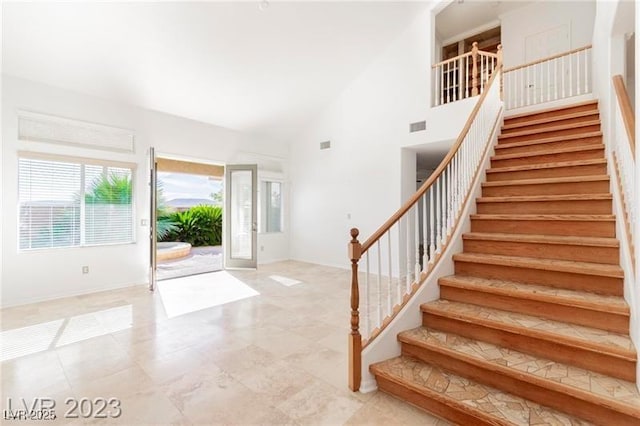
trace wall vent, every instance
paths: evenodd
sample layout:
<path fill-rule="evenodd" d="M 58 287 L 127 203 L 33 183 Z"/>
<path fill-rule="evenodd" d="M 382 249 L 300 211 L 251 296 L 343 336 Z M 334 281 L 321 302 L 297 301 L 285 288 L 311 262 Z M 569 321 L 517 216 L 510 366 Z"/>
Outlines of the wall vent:
<path fill-rule="evenodd" d="M 418 121 L 420 122 L 415 122 L 410 124 L 410 130 L 411 134 L 413 132 L 423 131 L 426 130 L 426 121 Z"/>
<path fill-rule="evenodd" d="M 329 141 L 323 141 L 325 142 L 320 142 L 320 150 L 325 150 L 330 148 L 331 146 L 331 142 Z"/>

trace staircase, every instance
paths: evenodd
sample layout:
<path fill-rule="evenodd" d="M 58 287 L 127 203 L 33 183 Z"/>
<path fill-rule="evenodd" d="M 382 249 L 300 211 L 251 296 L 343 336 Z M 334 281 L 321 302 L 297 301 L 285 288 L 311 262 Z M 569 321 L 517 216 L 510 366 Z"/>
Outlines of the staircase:
<path fill-rule="evenodd" d="M 623 272 L 619 265 L 619 246 L 615 234 L 615 220 L 596 100 L 570 106 L 506 117 L 477 206 L 477 213 L 471 216 L 471 231 L 463 236 L 464 252 L 454 255 L 455 275 L 439 278 L 440 300 L 421 305 L 423 326 L 398 334 L 403 355 L 370 366 L 380 389 L 453 422 L 466 424 L 573 424 L 640 425 L 640 395 L 635 385 L 637 356 L 629 336 L 629 310 L 623 298 Z"/>

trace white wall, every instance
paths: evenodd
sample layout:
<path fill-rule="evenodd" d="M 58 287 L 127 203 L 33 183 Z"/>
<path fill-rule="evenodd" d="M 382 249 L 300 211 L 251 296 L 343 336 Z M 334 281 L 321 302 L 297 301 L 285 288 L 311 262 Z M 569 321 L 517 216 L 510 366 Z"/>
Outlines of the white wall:
<path fill-rule="evenodd" d="M 359 227 L 362 242 L 371 235 L 402 203 L 401 180 L 401 147 L 410 144 L 409 123 L 425 119 L 429 107 L 432 30 L 430 12 L 425 5 L 423 13 L 417 15 L 415 21 L 361 74 L 293 141 L 290 148 L 291 182 L 291 258 L 341 267 L 348 267 L 346 250 L 350 227 Z M 319 142 L 331 140 L 332 148 L 320 151 Z M 415 168 L 412 179 L 415 191 Z"/>
<path fill-rule="evenodd" d="M 570 38 L 569 43 L 571 49 L 582 47 L 591 43 L 594 26 L 595 7 L 595 1 L 540 1 L 527 6 L 516 9 L 500 16 L 504 66 L 507 68 L 528 62 L 533 59 L 525 58 L 525 41 L 528 36 L 535 35 L 565 25 L 569 27 Z"/>
<path fill-rule="evenodd" d="M 479 96 L 473 97 L 435 107 L 429 109 L 426 120 L 426 132 L 417 132 L 412 134 L 407 138 L 404 146 L 411 146 L 435 143 L 446 141 L 453 143 L 459 135 L 461 130 L 468 119 L 471 112 L 477 103 Z"/>
<path fill-rule="evenodd" d="M 260 153 L 286 158 L 288 149 L 285 144 L 253 138 L 230 130 L 190 120 L 120 104 L 8 76 L 2 76 L 2 191 L 3 195 L 2 226 L 2 306 L 6 306 L 124 286 L 147 283 L 148 227 L 141 225 L 141 219 L 148 219 L 147 158 L 148 146 L 155 146 L 159 152 L 226 163 L 243 160 L 249 156 L 260 159 Z M 34 150 L 43 152 L 135 162 L 138 166 L 134 185 L 137 189 L 135 196 L 136 244 L 101 247 L 60 249 L 19 253 L 17 249 L 17 150 Z M 129 129 L 135 132 L 136 154 L 122 154 L 43 143 L 17 141 L 17 110 L 26 110 Z M 264 245 L 264 251 L 258 254 L 268 260 L 288 257 L 287 235 L 261 238 L 259 244 Z M 80 268 L 87 264 L 90 269 L 89 275 L 82 275 Z"/>

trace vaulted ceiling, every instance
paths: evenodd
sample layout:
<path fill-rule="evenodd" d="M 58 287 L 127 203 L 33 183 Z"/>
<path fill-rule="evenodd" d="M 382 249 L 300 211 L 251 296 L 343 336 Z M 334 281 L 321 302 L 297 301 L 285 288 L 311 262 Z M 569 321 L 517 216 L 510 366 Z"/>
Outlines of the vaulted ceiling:
<path fill-rule="evenodd" d="M 344 88 L 356 76 L 427 6 L 424 2 L 268 2 L 255 2 L 134 3 L 2 3 L 2 56 L 4 73 L 56 86 L 243 131 L 287 138 Z"/>

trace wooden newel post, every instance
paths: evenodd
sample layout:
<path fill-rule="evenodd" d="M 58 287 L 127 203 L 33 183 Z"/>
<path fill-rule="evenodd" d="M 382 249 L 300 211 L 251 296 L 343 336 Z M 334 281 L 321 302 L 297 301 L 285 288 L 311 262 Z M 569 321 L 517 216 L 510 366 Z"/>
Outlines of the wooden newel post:
<path fill-rule="evenodd" d="M 504 77 L 502 72 L 503 68 L 503 53 L 502 46 L 500 43 L 497 47 L 497 69 L 501 72 L 500 77 L 500 99 L 503 100 L 503 79 Z"/>
<path fill-rule="evenodd" d="M 351 331 L 349 337 L 349 388 L 353 391 L 358 391 L 361 383 L 361 363 L 362 339 L 359 330 L 359 296 L 358 273 L 358 263 L 362 253 L 362 247 L 357 238 L 360 231 L 356 228 L 352 228 L 350 232 L 351 238 L 348 248 L 352 269 L 351 292 L 350 305 L 351 303 L 351 320 L 350 318 Z"/>
<path fill-rule="evenodd" d="M 471 53 L 472 59 L 472 96 L 476 96 L 479 94 L 478 89 L 479 84 L 478 79 L 478 43 L 473 41 Z"/>

